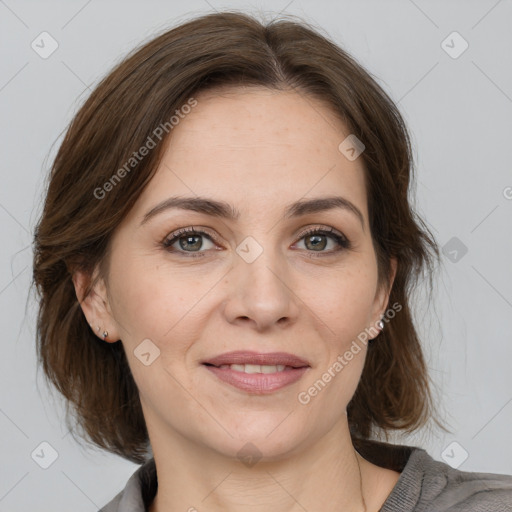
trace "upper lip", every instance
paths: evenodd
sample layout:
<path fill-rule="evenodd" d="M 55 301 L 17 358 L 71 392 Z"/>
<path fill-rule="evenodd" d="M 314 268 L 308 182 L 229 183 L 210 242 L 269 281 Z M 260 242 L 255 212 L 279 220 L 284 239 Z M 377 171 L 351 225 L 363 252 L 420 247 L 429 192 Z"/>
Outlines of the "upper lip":
<path fill-rule="evenodd" d="M 279 365 L 289 366 L 297 368 L 309 366 L 309 363 L 303 359 L 290 353 L 279 352 L 267 353 L 260 353 L 252 351 L 234 351 L 218 355 L 202 362 L 203 365 L 207 363 L 216 366 L 236 364 L 272 365 L 270 366 Z"/>

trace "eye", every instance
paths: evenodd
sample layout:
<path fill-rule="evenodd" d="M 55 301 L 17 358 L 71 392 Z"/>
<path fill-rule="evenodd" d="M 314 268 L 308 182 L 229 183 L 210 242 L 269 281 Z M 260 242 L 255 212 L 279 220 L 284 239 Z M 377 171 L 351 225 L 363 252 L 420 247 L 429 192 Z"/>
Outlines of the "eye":
<path fill-rule="evenodd" d="M 332 228 L 312 228 L 300 234 L 300 240 L 304 240 L 304 244 L 307 250 L 311 249 L 313 250 L 308 252 L 314 252 L 321 253 L 318 255 L 326 255 L 339 252 L 339 251 L 351 249 L 351 243 L 344 235 Z M 322 250 L 328 246 L 329 239 L 334 242 L 335 248 L 327 251 Z"/>
<path fill-rule="evenodd" d="M 163 247 L 170 252 L 178 252 L 193 257 L 204 256 L 204 251 L 199 251 L 199 249 L 204 249 L 204 241 L 205 237 L 208 241 L 206 249 L 210 249 L 214 247 L 212 240 L 216 238 L 215 237 L 204 231 L 196 229 L 193 227 L 188 227 L 179 230 L 173 233 L 162 242 Z M 212 245 L 208 248 L 208 243 Z M 174 247 L 176 245 L 179 247 Z"/>

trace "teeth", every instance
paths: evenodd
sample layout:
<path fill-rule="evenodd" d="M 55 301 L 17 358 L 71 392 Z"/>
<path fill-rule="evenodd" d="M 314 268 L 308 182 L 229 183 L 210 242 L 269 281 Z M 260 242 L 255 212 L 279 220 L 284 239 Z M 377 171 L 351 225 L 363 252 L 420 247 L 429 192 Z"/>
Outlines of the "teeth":
<path fill-rule="evenodd" d="M 283 365 L 259 365 L 247 364 L 243 365 L 237 364 L 232 364 L 230 365 L 222 365 L 218 368 L 229 368 L 233 370 L 250 374 L 257 373 L 261 373 L 268 374 L 273 373 L 280 372 L 285 370 L 285 368 L 290 368 Z"/>

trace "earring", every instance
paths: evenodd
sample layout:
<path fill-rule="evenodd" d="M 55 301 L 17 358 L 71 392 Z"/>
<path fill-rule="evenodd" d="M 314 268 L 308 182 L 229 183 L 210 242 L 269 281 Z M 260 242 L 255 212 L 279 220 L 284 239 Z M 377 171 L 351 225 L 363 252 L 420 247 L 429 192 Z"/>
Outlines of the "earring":
<path fill-rule="evenodd" d="M 382 331 L 384 327 L 384 323 L 382 319 L 377 322 L 377 324 L 378 328 Z M 374 343 L 375 342 L 375 338 L 378 337 L 380 333 L 374 338 L 369 339 L 368 341 L 370 345 Z"/>
<path fill-rule="evenodd" d="M 108 335 L 108 331 L 103 331 L 102 335 L 104 340 L 106 340 L 106 339 Z M 98 326 L 97 329 L 98 332 L 102 331 L 101 330 L 100 326 Z"/>

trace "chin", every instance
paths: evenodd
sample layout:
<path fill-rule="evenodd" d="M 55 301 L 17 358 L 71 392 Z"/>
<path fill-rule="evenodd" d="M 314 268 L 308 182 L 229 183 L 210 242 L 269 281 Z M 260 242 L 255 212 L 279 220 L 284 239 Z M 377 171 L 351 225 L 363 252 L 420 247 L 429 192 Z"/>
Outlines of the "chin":
<path fill-rule="evenodd" d="M 283 421 L 283 415 L 274 422 L 263 421 L 259 423 L 255 421 L 246 425 L 229 428 L 226 424 L 226 429 L 231 433 L 233 437 L 223 436 L 223 442 L 219 443 L 219 438 L 212 439 L 210 446 L 216 451 L 228 457 L 239 459 L 242 463 L 247 457 L 251 460 L 274 461 L 285 459 L 305 441 L 300 433 L 290 428 L 292 426 L 285 427 L 286 421 L 290 421 L 290 419 Z"/>

